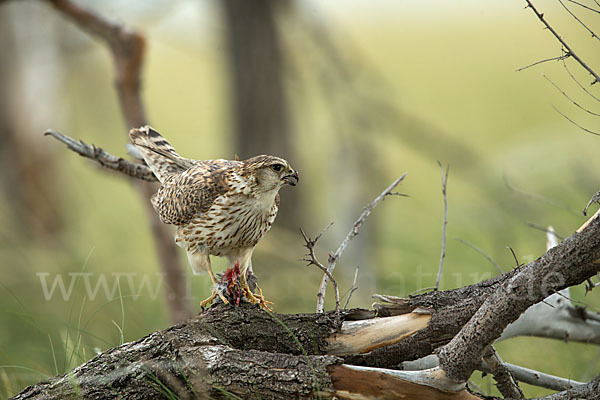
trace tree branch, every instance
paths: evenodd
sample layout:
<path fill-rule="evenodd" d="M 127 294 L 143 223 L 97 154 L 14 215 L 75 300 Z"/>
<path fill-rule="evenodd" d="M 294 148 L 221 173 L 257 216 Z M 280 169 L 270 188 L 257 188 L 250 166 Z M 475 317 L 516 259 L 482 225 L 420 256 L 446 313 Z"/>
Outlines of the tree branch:
<path fill-rule="evenodd" d="M 470 320 L 448 344 L 438 350 L 441 366 L 451 379 L 466 382 L 469 377 L 479 364 L 485 348 L 499 338 L 507 325 L 515 320 L 528 308 L 546 298 L 549 294 L 583 282 L 597 273 L 600 266 L 600 218 L 596 215 L 585 224 L 585 228 L 569 237 L 538 259 L 523 267 L 518 269 L 516 273 L 502 283 L 477 311 Z"/>
<path fill-rule="evenodd" d="M 152 171 L 146 165 L 135 162 L 131 162 L 120 157 L 115 156 L 96 146 L 87 144 L 81 140 L 77 141 L 57 131 L 51 130 L 47 130 L 44 135 L 50 136 L 67 145 L 69 149 L 84 157 L 88 158 L 97 162 L 104 167 L 122 173 L 131 177 L 151 182 L 156 182 L 157 180 Z"/>
<path fill-rule="evenodd" d="M 552 338 L 567 341 L 600 344 L 600 314 L 587 311 L 582 307 L 574 306 L 570 300 L 570 291 L 568 287 L 558 292 L 553 294 L 527 309 L 517 320 L 506 327 L 498 341 L 518 336 L 532 336 Z M 558 245 L 558 239 L 552 226 L 547 228 L 547 251 Z"/>
<path fill-rule="evenodd" d="M 371 213 L 375 206 L 388 195 L 392 194 L 392 192 L 397 185 L 405 179 L 407 173 L 405 173 L 393 183 L 378 196 L 376 197 L 374 201 L 367 206 L 350 231 L 338 248 L 335 253 L 329 255 L 327 271 L 324 275 L 321 282 L 317 296 L 317 301 L 316 312 L 321 314 L 324 310 L 324 304 L 326 289 L 329 278 L 332 274 L 337 262 L 348 245 L 351 240 L 357 235 L 361 226 Z"/>
<path fill-rule="evenodd" d="M 336 321 L 339 326 L 340 320 L 340 302 L 339 289 L 337 283 L 333 277 L 331 273 L 317 258 L 314 251 L 314 247 L 319 238 L 321 237 L 322 233 L 318 235 L 315 239 L 311 239 L 306 235 L 302 229 L 299 229 L 302 235 L 305 242 L 305 246 L 308 250 L 308 254 L 304 260 L 309 264 L 307 265 L 313 265 L 320 269 L 331 281 L 334 287 L 335 297 L 335 305 Z"/>
<path fill-rule="evenodd" d="M 505 362 L 504 365 L 517 380 L 524 383 L 557 391 L 562 391 L 586 385 L 587 384 L 573 380 L 546 374 L 542 372 Z M 401 362 L 400 367 L 403 370 L 419 370 L 435 368 L 439 366 L 439 360 L 437 356 L 432 354 L 417 360 Z M 493 373 L 484 361 L 478 369 L 487 373 Z"/>
<path fill-rule="evenodd" d="M 566 54 L 568 54 L 574 58 L 578 63 L 594 77 L 594 81 L 591 83 L 594 84 L 600 82 L 600 76 L 583 61 L 571 48 L 552 27 L 545 19 L 543 14 L 538 11 L 530 0 L 526 0 L 528 7 L 532 9 L 537 18 L 543 23 L 546 28 L 550 31 L 566 50 Z"/>

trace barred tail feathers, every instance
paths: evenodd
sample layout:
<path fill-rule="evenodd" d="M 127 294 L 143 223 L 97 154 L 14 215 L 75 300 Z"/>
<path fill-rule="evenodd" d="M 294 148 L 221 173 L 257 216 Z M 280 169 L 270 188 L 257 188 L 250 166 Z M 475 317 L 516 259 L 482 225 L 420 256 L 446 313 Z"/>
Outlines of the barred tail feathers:
<path fill-rule="evenodd" d="M 129 134 L 131 141 L 135 145 L 142 155 L 146 163 L 160 181 L 163 182 L 170 174 L 181 172 L 189 168 L 193 165 L 192 161 L 181 157 L 167 141 L 155 130 L 147 125 L 140 128 L 132 129 Z"/>

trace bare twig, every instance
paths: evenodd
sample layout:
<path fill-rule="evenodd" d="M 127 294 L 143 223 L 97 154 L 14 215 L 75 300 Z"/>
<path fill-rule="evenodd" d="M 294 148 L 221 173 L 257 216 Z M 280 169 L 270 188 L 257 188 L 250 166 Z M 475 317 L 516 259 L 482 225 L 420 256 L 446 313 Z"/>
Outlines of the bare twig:
<path fill-rule="evenodd" d="M 589 110 L 578 103 L 569 96 L 553 81 L 544 74 L 542 76 L 549 82 L 567 99 L 573 104 L 577 107 L 586 112 L 592 115 L 596 116 L 600 116 L 600 113 L 592 112 L 594 111 Z"/>
<path fill-rule="evenodd" d="M 481 249 L 472 243 L 463 239 L 459 238 L 454 239 L 470 247 L 474 250 L 476 251 L 484 257 L 501 273 L 505 273 L 504 269 L 488 255 Z"/>
<path fill-rule="evenodd" d="M 533 63 L 517 69 L 516 72 L 519 72 L 526 69 L 530 68 L 539 64 L 551 61 L 555 61 L 564 60 L 569 57 L 572 56 L 568 53 L 567 53 L 560 56 L 550 58 L 538 61 Z"/>
<path fill-rule="evenodd" d="M 536 16 L 544 25 L 556 38 L 566 50 L 565 53 L 571 56 L 585 69 L 594 77 L 594 81 L 590 84 L 594 84 L 600 82 L 600 76 L 581 59 L 553 28 L 545 19 L 543 14 L 538 11 L 530 0 L 525 0 L 529 8 L 534 12 Z"/>
<path fill-rule="evenodd" d="M 336 322 L 339 327 L 340 325 L 340 299 L 338 286 L 330 271 L 318 260 L 315 254 L 314 249 L 316 243 L 323 233 L 320 234 L 314 239 L 309 238 L 301 228 L 300 231 L 302 235 L 305 242 L 305 246 L 308 250 L 308 255 L 302 260 L 307 262 L 307 265 L 313 265 L 317 267 L 326 274 L 331 281 L 334 287 L 336 306 L 335 304 Z"/>
<path fill-rule="evenodd" d="M 574 76 L 571 72 L 567 65 L 565 61 L 563 61 L 563 66 L 567 72 L 568 74 L 577 85 L 587 94 L 595 100 L 599 102 L 600 102 L 600 98 L 597 97 L 592 93 L 576 78 Z"/>
<path fill-rule="evenodd" d="M 157 180 L 150 168 L 145 165 L 135 162 L 131 162 L 120 157 L 115 156 L 103 150 L 102 148 L 87 144 L 81 140 L 78 141 L 54 130 L 48 130 L 43 134 L 51 136 L 63 143 L 70 149 L 82 156 L 96 161 L 102 166 L 125 174 L 131 177 L 147 181 L 154 182 Z"/>
<path fill-rule="evenodd" d="M 600 133 L 591 130 L 582 126 L 567 116 L 559 110 L 554 106 L 552 106 L 553 109 L 567 120 L 578 128 L 588 133 L 598 136 L 600 136 Z"/>
<path fill-rule="evenodd" d="M 354 277 L 352 285 L 342 296 L 342 300 L 345 296 L 349 296 L 346 299 L 345 303 L 343 308 L 346 309 L 354 292 L 358 289 L 357 283 L 357 279 L 359 270 L 359 267 L 357 266 Z"/>
<path fill-rule="evenodd" d="M 450 166 L 448 164 L 445 171 L 442 164 L 439 160 L 437 162 L 440 169 L 442 184 L 442 189 L 444 209 L 441 245 L 441 251 L 439 267 L 436 280 L 435 290 L 438 290 L 443 270 L 444 260 L 445 260 L 446 242 L 447 218 L 448 211 L 447 202 L 447 183 L 449 170 Z"/>
<path fill-rule="evenodd" d="M 321 282 L 317 296 L 317 301 L 316 312 L 321 314 L 324 310 L 324 301 L 327 284 L 334 269 L 339 259 L 351 240 L 357 235 L 361 226 L 371 213 L 375 206 L 394 190 L 397 185 L 405 179 L 407 173 L 404 173 L 378 196 L 376 197 L 374 201 L 367 206 L 350 231 L 338 248 L 335 253 L 329 255 L 327 271 L 324 275 Z"/>
<path fill-rule="evenodd" d="M 519 263 L 518 259 L 515 252 L 512 247 L 508 246 L 507 247 L 510 251 L 515 261 L 516 265 L 517 266 L 514 268 L 518 268 L 522 266 L 524 264 Z"/>
<path fill-rule="evenodd" d="M 510 371 L 502 361 L 493 346 L 489 346 L 488 350 L 484 353 L 483 358 L 490 370 L 496 381 L 496 386 L 502 395 L 507 398 L 523 399 L 524 395 L 519 387 L 517 382 Z"/>
<path fill-rule="evenodd" d="M 600 13 L 600 10 L 597 10 L 593 8 L 579 2 L 572 0 L 567 0 L 570 2 L 588 10 L 593 12 Z"/>
<path fill-rule="evenodd" d="M 592 38 L 594 38 L 598 40 L 600 40 L 596 34 L 584 23 L 564 4 L 562 0 L 558 0 L 558 1 L 561 5 L 578 23 L 591 34 Z"/>

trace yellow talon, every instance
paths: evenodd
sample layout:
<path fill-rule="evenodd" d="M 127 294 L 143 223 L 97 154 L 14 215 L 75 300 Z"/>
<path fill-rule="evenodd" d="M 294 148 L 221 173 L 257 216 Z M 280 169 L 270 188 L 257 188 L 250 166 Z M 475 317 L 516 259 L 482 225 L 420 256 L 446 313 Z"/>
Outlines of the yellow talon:
<path fill-rule="evenodd" d="M 245 296 L 249 299 L 252 304 L 258 304 L 260 307 L 265 309 L 269 311 L 273 311 L 272 310 L 268 305 L 274 303 L 269 301 L 265 300 L 261 289 L 259 288 L 257 284 L 257 288 L 259 292 L 258 294 L 253 293 L 249 288 L 246 284 L 246 288 L 242 288 L 242 290 Z"/>
<path fill-rule="evenodd" d="M 213 290 L 210 296 L 201 302 L 200 305 L 203 308 L 207 307 L 206 306 L 211 304 L 217 295 L 218 295 L 225 304 L 228 304 L 229 302 L 219 290 L 215 288 L 213 288 Z"/>

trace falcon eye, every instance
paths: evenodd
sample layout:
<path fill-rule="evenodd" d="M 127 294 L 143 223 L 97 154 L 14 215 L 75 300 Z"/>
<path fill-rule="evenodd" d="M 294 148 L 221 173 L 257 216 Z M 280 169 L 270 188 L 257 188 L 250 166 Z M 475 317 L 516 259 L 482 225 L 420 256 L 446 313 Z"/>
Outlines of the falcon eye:
<path fill-rule="evenodd" d="M 272 166 L 271 164 L 271 169 L 275 171 L 275 172 L 279 172 L 283 169 L 283 165 L 281 164 L 273 164 Z"/>

